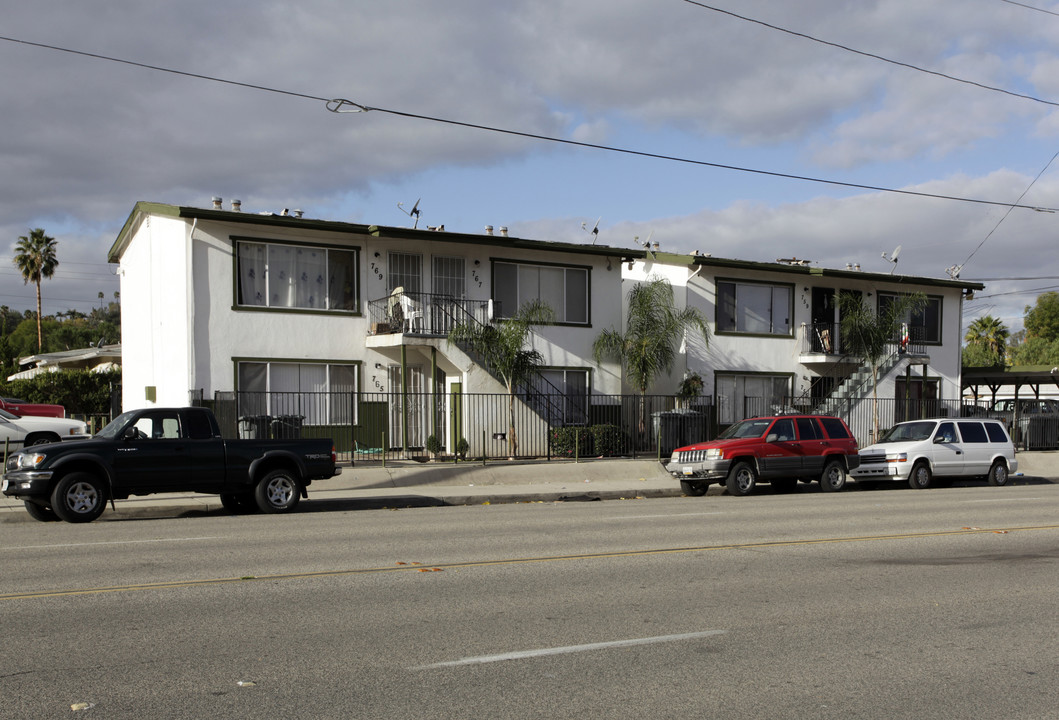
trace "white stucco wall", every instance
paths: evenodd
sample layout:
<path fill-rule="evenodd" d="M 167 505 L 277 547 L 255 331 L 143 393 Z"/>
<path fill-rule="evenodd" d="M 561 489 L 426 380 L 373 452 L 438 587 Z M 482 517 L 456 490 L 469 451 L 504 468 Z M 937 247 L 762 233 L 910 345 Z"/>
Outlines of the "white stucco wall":
<path fill-rule="evenodd" d="M 122 312 L 122 361 L 123 409 L 128 410 L 152 405 L 183 406 L 188 403 L 188 388 L 174 379 L 188 377 L 188 323 L 187 318 L 189 265 L 186 222 L 179 219 L 150 215 L 139 225 L 121 259 L 119 271 Z M 153 389 L 155 400 L 149 399 Z"/>

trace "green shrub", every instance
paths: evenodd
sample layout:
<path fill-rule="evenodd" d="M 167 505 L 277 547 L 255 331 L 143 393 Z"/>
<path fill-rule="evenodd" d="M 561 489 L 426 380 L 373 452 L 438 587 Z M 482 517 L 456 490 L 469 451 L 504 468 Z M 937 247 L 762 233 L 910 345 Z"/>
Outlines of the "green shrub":
<path fill-rule="evenodd" d="M 436 435 L 430 435 L 426 440 L 425 449 L 430 453 L 435 455 L 441 453 L 442 449 L 443 449 L 440 441 Z"/>
<path fill-rule="evenodd" d="M 624 454 L 627 444 L 624 434 L 618 426 L 606 424 L 595 425 L 590 428 L 593 444 L 593 454 L 600 456 L 614 456 Z"/>
<path fill-rule="evenodd" d="M 112 388 L 120 386 L 121 380 L 121 370 L 113 370 L 99 373 L 88 370 L 65 370 L 60 372 L 45 372 L 31 378 L 15 380 L 8 383 L 0 383 L 0 394 L 5 397 L 17 397 L 33 403 L 50 403 L 63 405 L 68 414 L 109 414 Z"/>
<path fill-rule="evenodd" d="M 583 427 L 562 427 L 550 429 L 549 443 L 551 455 L 559 457 L 583 457 L 591 454 L 592 435 L 588 429 Z"/>
<path fill-rule="evenodd" d="M 469 451 L 469 444 L 466 438 L 461 438 L 458 442 L 456 448 L 456 453 L 460 459 L 466 459 L 467 454 Z"/>

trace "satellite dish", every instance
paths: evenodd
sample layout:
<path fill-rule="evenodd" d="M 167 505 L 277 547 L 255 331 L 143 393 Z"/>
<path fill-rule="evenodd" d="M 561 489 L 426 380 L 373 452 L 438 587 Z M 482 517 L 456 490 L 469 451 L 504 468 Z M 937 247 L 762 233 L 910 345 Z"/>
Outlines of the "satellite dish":
<path fill-rule="evenodd" d="M 410 217 L 415 218 L 414 229 L 417 229 L 418 221 L 420 214 L 418 206 L 422 198 L 418 198 L 413 207 L 410 211 L 404 209 L 402 201 L 397 203 L 399 209 Z"/>
<path fill-rule="evenodd" d="M 890 274 L 893 274 L 894 270 L 895 270 L 902 247 L 901 245 L 898 245 L 888 257 L 886 253 L 882 253 L 882 257 L 889 260 L 893 265 Z"/>

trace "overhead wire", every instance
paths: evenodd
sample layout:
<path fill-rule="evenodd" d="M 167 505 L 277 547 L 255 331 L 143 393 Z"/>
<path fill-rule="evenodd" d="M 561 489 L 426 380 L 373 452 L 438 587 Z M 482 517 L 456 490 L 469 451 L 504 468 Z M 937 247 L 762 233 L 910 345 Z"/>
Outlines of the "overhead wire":
<path fill-rule="evenodd" d="M 865 184 L 721 163 L 581 141 L 416 113 L 366 105 L 342 98 L 325 98 L 320 96 L 180 70 L 42 43 L 1 36 L 0 40 L 117 63 L 165 73 L 255 90 L 322 102 L 332 112 L 341 114 L 355 112 L 360 113 L 373 112 L 549 142 L 634 156 L 712 168 L 860 190 L 1001 207 L 1025 209 L 1046 212 L 1059 212 L 1059 208 L 1030 206 L 990 200 Z"/>
<path fill-rule="evenodd" d="M 1048 10 L 1012 0 L 999 0 L 1002 2 L 1035 11 L 1059 17 L 1059 12 Z"/>
<path fill-rule="evenodd" d="M 941 72 L 919 66 L 823 39 L 719 8 L 694 0 L 680 0 L 703 9 L 722 14 L 747 22 L 753 23 L 780 32 L 865 57 L 881 61 L 886 63 L 986 90 L 1059 108 L 1059 102 L 1049 100 Z"/>

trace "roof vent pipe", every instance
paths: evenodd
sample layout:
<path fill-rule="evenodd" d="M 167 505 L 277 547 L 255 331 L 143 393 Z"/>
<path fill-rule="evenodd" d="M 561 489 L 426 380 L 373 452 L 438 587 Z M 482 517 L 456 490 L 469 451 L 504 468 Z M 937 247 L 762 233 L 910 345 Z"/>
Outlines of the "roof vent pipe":
<path fill-rule="evenodd" d="M 300 209 L 296 209 L 292 211 L 292 213 L 296 218 L 302 218 L 304 211 Z"/>
<path fill-rule="evenodd" d="M 237 199 L 233 199 L 231 202 L 231 208 L 233 212 L 241 212 L 241 200 Z"/>
<path fill-rule="evenodd" d="M 491 225 L 486 225 L 485 228 L 485 234 L 491 236 L 493 235 L 493 226 Z"/>
<path fill-rule="evenodd" d="M 500 226 L 499 228 L 499 232 L 501 236 L 506 237 L 508 236 L 508 228 L 505 226 Z"/>
<path fill-rule="evenodd" d="M 223 199 L 219 196 L 213 196 L 212 199 L 213 209 L 217 210 L 223 209 L 222 208 Z"/>

